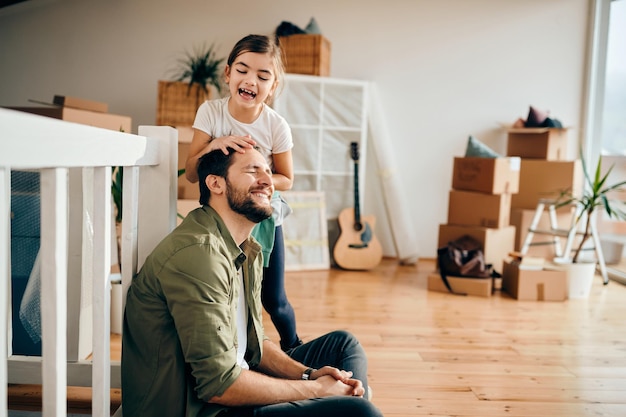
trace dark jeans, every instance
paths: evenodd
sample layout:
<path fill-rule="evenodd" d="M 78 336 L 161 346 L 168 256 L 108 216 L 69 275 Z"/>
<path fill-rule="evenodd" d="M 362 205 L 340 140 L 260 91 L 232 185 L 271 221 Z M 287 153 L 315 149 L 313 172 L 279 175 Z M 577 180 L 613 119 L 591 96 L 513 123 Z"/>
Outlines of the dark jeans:
<path fill-rule="evenodd" d="M 361 380 L 367 392 L 367 359 L 361 345 L 353 335 L 344 331 L 335 331 L 288 351 L 287 354 L 294 359 L 313 368 L 320 368 L 326 365 L 353 372 L 353 378 Z M 347 396 L 329 397 L 290 402 L 258 407 L 232 408 L 225 414 L 230 417 L 288 417 L 292 416 L 305 417 L 354 417 L 358 416 L 369 417 L 382 417 L 381 413 L 371 402 L 364 398 Z"/>

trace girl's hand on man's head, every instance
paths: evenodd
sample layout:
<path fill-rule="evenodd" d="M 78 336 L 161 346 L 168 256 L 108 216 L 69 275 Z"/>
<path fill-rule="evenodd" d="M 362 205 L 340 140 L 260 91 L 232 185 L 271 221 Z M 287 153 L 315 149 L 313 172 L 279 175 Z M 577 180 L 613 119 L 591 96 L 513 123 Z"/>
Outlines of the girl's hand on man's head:
<path fill-rule="evenodd" d="M 229 154 L 228 148 L 231 148 L 238 152 L 243 153 L 248 149 L 252 149 L 256 146 L 256 142 L 252 139 L 250 135 L 240 136 L 230 135 L 214 139 L 210 144 L 212 149 L 210 150 L 221 149 L 224 154 L 227 155 Z"/>

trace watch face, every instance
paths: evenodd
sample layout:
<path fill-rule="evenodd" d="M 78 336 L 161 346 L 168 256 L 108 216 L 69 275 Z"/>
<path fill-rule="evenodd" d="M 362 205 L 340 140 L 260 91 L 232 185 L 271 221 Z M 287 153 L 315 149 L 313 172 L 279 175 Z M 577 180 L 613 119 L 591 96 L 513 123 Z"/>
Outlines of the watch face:
<path fill-rule="evenodd" d="M 311 373 L 315 371 L 313 368 L 308 368 L 303 372 L 302 376 L 302 380 L 309 380 L 311 375 Z"/>

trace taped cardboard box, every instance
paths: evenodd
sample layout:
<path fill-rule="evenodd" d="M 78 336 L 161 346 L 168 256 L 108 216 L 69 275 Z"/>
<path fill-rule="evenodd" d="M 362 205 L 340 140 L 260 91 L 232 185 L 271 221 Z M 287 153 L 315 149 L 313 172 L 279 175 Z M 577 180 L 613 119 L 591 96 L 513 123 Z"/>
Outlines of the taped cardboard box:
<path fill-rule="evenodd" d="M 468 235 L 475 238 L 482 244 L 485 262 L 492 265 L 498 273 L 503 261 L 513 249 L 515 236 L 515 226 L 508 226 L 501 228 L 490 228 L 474 226 L 464 226 L 445 224 L 439 225 L 438 248 L 444 247 L 451 241 L 458 239 L 464 235 Z"/>
<path fill-rule="evenodd" d="M 448 217 L 448 224 L 456 225 L 479 226 L 493 228 L 500 228 L 510 225 L 511 201 L 511 194 L 487 194 L 478 192 L 451 190 L 449 194 Z"/>
<path fill-rule="evenodd" d="M 131 118 L 127 116 L 98 112 L 67 107 L 8 107 L 8 108 L 29 113 L 45 116 L 67 121 L 91 126 L 129 133 L 132 133 Z"/>
<path fill-rule="evenodd" d="M 518 128 L 508 130 L 507 156 L 517 156 L 523 158 L 541 159 L 555 161 L 568 160 L 568 128 Z"/>
<path fill-rule="evenodd" d="M 450 285 L 453 289 L 456 292 L 468 295 L 487 297 L 491 297 L 493 290 L 493 280 L 490 278 L 475 278 L 453 277 L 448 276 L 447 278 Z M 427 289 L 430 291 L 450 293 L 438 272 L 428 275 Z"/>
<path fill-rule="evenodd" d="M 503 261 L 503 276 L 502 289 L 516 299 L 521 300 L 552 301 L 562 301 L 568 299 L 568 290 L 567 273 L 563 270 L 537 269 L 520 269 L 520 264 L 510 260 Z"/>
<path fill-rule="evenodd" d="M 55 95 L 53 99 L 53 103 L 60 106 L 68 107 L 72 108 L 104 113 L 108 113 L 108 104 L 101 102 L 90 100 L 74 97 L 58 95 Z"/>
<path fill-rule="evenodd" d="M 192 211 L 201 206 L 197 200 L 179 199 L 177 201 L 177 225 L 179 225 L 186 216 Z"/>
<path fill-rule="evenodd" d="M 177 126 L 176 128 L 178 132 L 178 170 L 185 168 L 187 158 L 193 135 L 193 130 L 191 127 L 183 126 Z M 187 179 L 185 174 L 178 176 L 178 199 L 198 201 L 200 195 L 198 182 L 192 183 Z"/>
<path fill-rule="evenodd" d="M 456 190 L 474 191 L 492 194 L 501 194 L 506 193 L 513 194 L 519 191 L 520 157 L 499 158 L 462 157 L 454 157 L 452 188 Z"/>
<path fill-rule="evenodd" d="M 512 208 L 535 209 L 540 199 L 556 199 L 562 191 L 568 189 L 577 194 L 581 194 L 583 183 L 583 178 L 582 165 L 580 160 L 568 161 L 551 161 L 532 159 L 521 159 L 521 165 L 519 187 L 518 193 L 512 196 Z"/>

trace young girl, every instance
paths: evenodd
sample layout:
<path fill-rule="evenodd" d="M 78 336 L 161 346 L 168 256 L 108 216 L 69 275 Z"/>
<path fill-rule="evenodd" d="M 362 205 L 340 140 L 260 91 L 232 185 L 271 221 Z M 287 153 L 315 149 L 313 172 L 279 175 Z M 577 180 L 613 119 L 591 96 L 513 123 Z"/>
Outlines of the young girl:
<path fill-rule="evenodd" d="M 248 35 L 236 43 L 228 58 L 225 70 L 225 80 L 231 96 L 204 102 L 198 109 L 193 127 L 194 133 L 186 164 L 186 177 L 193 183 L 198 182 L 197 171 L 198 158 L 212 150 L 220 149 L 227 155 L 229 147 L 243 153 L 256 145 L 265 157 L 273 173 L 273 182 L 277 191 L 289 190 L 293 185 L 292 138 L 290 128 L 284 119 L 266 104 L 272 97 L 284 72 L 280 49 L 269 37 L 260 35 Z M 260 223 L 253 231 L 253 236 L 263 245 L 264 273 L 262 289 L 262 302 L 278 332 L 282 350 L 288 350 L 302 343 L 296 332 L 295 313 L 287 298 L 284 287 L 284 246 L 281 222 L 290 212 L 289 208 L 276 192 L 272 199 L 273 217 Z"/>

